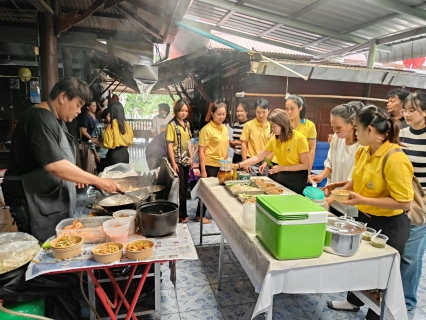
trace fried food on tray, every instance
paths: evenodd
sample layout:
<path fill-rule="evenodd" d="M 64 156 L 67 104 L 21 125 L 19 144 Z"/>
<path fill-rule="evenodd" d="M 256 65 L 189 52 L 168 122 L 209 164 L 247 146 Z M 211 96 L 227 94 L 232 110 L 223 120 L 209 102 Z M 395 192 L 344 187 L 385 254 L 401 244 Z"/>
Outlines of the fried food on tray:
<path fill-rule="evenodd" d="M 77 219 L 75 220 L 74 220 L 72 224 L 68 226 L 66 226 L 62 229 L 80 229 L 84 227 L 84 226 L 81 222 L 81 221 Z"/>
<path fill-rule="evenodd" d="M 117 245 L 109 243 L 104 243 L 106 244 L 99 245 L 95 250 L 94 248 L 93 253 L 98 254 L 109 254 L 114 253 L 119 251 L 120 249 Z"/>
<path fill-rule="evenodd" d="M 144 251 L 148 250 L 152 247 L 152 243 L 145 241 L 134 241 L 127 244 L 126 249 L 127 251 L 131 251 L 135 252 L 140 251 Z"/>

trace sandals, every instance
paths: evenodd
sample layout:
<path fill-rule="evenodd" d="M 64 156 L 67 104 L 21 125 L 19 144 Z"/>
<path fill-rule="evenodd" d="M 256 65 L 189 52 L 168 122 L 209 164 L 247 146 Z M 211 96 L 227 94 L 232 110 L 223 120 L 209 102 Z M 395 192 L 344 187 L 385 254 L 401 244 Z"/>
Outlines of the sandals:
<path fill-rule="evenodd" d="M 327 301 L 327 307 L 330 309 L 338 311 L 353 312 L 358 312 L 360 309 L 360 307 L 348 308 L 338 308 L 334 307 L 333 302 L 334 301 Z"/>
<path fill-rule="evenodd" d="M 205 217 L 203 217 L 203 224 L 209 224 L 212 222 L 209 220 Z M 200 217 L 198 216 L 196 216 L 195 219 L 197 222 L 200 222 Z"/>
<path fill-rule="evenodd" d="M 181 223 L 186 224 L 189 220 L 189 218 L 187 217 L 185 218 L 179 218 L 179 223 Z"/>

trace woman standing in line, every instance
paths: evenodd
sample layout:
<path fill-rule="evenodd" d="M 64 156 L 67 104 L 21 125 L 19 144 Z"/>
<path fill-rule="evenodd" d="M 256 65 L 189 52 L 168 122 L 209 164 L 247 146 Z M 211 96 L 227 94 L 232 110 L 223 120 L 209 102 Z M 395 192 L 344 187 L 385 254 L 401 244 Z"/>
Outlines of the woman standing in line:
<path fill-rule="evenodd" d="M 189 123 L 186 119 L 188 112 L 188 105 L 182 98 L 176 102 L 173 110 L 175 117 L 166 125 L 166 135 L 167 151 L 168 157 L 173 169 L 179 175 L 179 223 L 188 223 L 187 207 L 186 205 L 187 201 L 189 170 L 193 162 L 191 139 L 191 132 Z"/>
<path fill-rule="evenodd" d="M 362 145 L 356 153 L 355 164 L 351 180 L 344 185 L 343 190 L 350 190 L 350 200 L 341 202 L 346 205 L 355 206 L 359 210 L 358 220 L 377 230 L 381 229 L 383 234 L 389 237 L 387 244 L 393 247 L 402 255 L 410 233 L 410 221 L 404 211 L 410 209 L 414 193 L 412 186 L 413 166 L 407 157 L 399 147 L 399 136 L 400 126 L 399 121 L 386 115 L 380 108 L 372 105 L 363 108 L 357 112 L 354 122 L 358 142 Z M 329 308 L 344 311 L 357 312 L 364 303 L 349 291 L 346 301 L 329 301 L 327 304 Z M 379 316 L 370 308 L 365 319 L 379 319 Z M 333 188 L 325 188 L 327 193 Z M 385 156 L 387 160 L 383 167 Z"/>
<path fill-rule="evenodd" d="M 108 108 L 110 112 L 111 123 L 105 128 L 103 146 L 105 149 L 109 149 L 106 156 L 106 165 L 109 166 L 119 163 L 129 163 L 129 156 L 128 147 L 132 145 L 134 135 L 132 129 L 125 118 L 123 105 L 119 102 L 113 102 Z"/>
<path fill-rule="evenodd" d="M 293 129 L 289 116 L 283 109 L 276 109 L 268 116 L 273 134 L 263 150 L 256 156 L 234 165 L 234 168 L 240 168 L 257 163 L 273 152 L 279 164 L 269 169 L 269 173 L 273 174 L 277 173 L 276 181 L 296 193 L 301 194 L 307 183 L 309 163 L 309 147 L 306 138 L 299 132 Z"/>
<path fill-rule="evenodd" d="M 311 175 L 310 179 L 319 184 L 323 179 L 328 178 L 327 185 L 333 184 L 335 188 L 342 187 L 351 179 L 355 161 L 355 155 L 360 145 L 356 137 L 354 127 L 352 123 L 357 111 L 365 106 L 361 102 L 355 101 L 340 105 L 332 109 L 330 117 L 330 122 L 334 132 L 327 157 L 324 163 L 325 168 L 321 174 L 317 175 Z M 355 207 L 351 207 L 344 205 L 339 202 L 333 202 L 332 196 L 325 199 L 330 206 L 330 212 L 337 216 L 341 216 L 345 214 L 354 217 L 358 217 L 358 211 Z"/>
<path fill-rule="evenodd" d="M 241 142 L 240 138 L 245 124 L 248 120 L 248 107 L 247 103 L 243 102 L 242 102 L 238 104 L 236 111 L 236 116 L 238 120 L 238 121 L 234 123 L 233 130 L 232 139 L 233 139 L 230 143 L 231 147 L 235 149 L 233 160 L 233 163 L 237 163 L 242 161 L 241 150 Z"/>
<path fill-rule="evenodd" d="M 401 113 L 409 127 L 402 129 L 399 136 L 404 146 L 403 150 L 413 165 L 414 169 L 414 175 L 419 181 L 424 191 L 426 192 L 426 93 L 412 93 L 404 101 Z M 410 311 L 416 308 L 417 304 L 417 292 L 420 282 L 423 265 L 422 261 L 426 246 L 426 224 L 422 226 L 416 226 L 412 225 L 410 228 L 410 236 L 405 246 L 404 252 L 401 258 L 401 274 L 403 287 L 407 309 Z"/>
<path fill-rule="evenodd" d="M 93 151 L 95 156 L 97 171 L 99 173 L 103 171 L 106 166 L 106 155 L 108 151 L 102 147 L 105 127 L 110 123 L 110 117 L 109 110 L 105 109 L 102 113 L 100 117 L 100 121 L 96 128 L 93 130 L 92 137 L 92 144 L 91 148 Z"/>
<path fill-rule="evenodd" d="M 92 100 L 87 106 L 87 112 L 81 116 L 79 123 L 80 134 L 82 143 L 83 150 L 82 163 L 82 168 L 87 172 L 94 174 L 96 169 L 96 165 L 95 156 L 89 145 L 89 142 L 92 138 L 92 134 L 95 129 L 99 123 L 96 116 L 97 111 L 100 110 L 100 105 L 96 101 Z"/>
<path fill-rule="evenodd" d="M 229 135 L 228 130 L 223 123 L 227 114 L 227 107 L 225 103 L 220 102 L 213 105 L 211 110 L 212 120 L 201 129 L 199 136 L 199 152 L 200 178 L 213 177 L 217 177 L 220 167 L 220 160 L 227 159 L 229 140 Z M 200 222 L 200 204 L 199 202 L 195 219 Z M 207 218 L 203 217 L 203 224 L 209 224 L 210 222 Z"/>
<path fill-rule="evenodd" d="M 309 153 L 310 165 L 308 169 L 310 173 L 313 165 L 315 157 L 317 132 L 315 125 L 313 122 L 305 118 L 306 116 L 306 103 L 304 99 L 298 95 L 294 94 L 287 97 L 285 105 L 285 110 L 288 114 L 291 120 L 293 128 L 303 134 L 308 141 L 309 145 Z"/>

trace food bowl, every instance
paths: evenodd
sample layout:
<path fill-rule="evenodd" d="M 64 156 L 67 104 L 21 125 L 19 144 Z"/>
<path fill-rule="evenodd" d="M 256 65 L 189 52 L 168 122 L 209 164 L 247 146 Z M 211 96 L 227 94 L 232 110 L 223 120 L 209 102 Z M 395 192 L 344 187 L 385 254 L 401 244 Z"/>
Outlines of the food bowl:
<path fill-rule="evenodd" d="M 127 242 L 129 234 L 130 221 L 126 219 L 112 219 L 103 223 L 103 228 L 106 235 L 106 238 L 107 242 L 117 242 L 123 244 Z"/>
<path fill-rule="evenodd" d="M 116 219 L 124 219 L 129 221 L 130 222 L 129 229 L 129 235 L 133 235 L 135 233 L 136 225 L 136 217 L 137 211 L 135 210 L 125 209 L 127 210 L 120 210 L 113 213 L 113 218 Z"/>
<path fill-rule="evenodd" d="M 81 247 L 82 247 L 83 243 L 83 241 L 82 237 L 78 236 L 62 236 L 57 238 L 56 238 L 50 242 L 50 246 L 52 249 L 52 251 L 58 251 L 56 252 L 63 251 L 69 251 L 76 248 Z"/>
<path fill-rule="evenodd" d="M 81 245 L 68 250 L 62 250 L 52 249 L 52 251 L 51 251 L 54 258 L 61 259 L 61 260 L 70 258 L 74 257 L 78 255 L 82 252 L 82 243 L 81 241 Z"/>
<path fill-rule="evenodd" d="M 149 258 L 152 254 L 155 246 L 154 242 L 150 240 L 133 240 L 135 241 L 128 242 L 125 246 L 126 253 L 126 257 L 133 260 L 141 260 Z M 145 247 L 147 248 L 143 248 L 143 246 Z"/>
<path fill-rule="evenodd" d="M 389 238 L 385 235 L 381 234 L 376 235 L 373 240 L 372 238 L 370 242 L 371 244 L 371 245 L 377 248 L 385 248 L 387 242 Z"/>
<path fill-rule="evenodd" d="M 278 188 L 272 187 L 274 188 L 270 188 L 266 189 L 266 193 L 269 195 L 278 195 L 282 194 L 284 190 L 280 188 Z"/>
<path fill-rule="evenodd" d="M 336 201 L 340 202 L 344 201 L 348 201 L 349 199 L 349 195 L 350 191 L 348 190 L 332 190 L 331 192 L 332 198 Z"/>
<path fill-rule="evenodd" d="M 94 256 L 94 260 L 101 263 L 110 263 L 121 259 L 123 246 L 121 243 L 113 242 L 109 242 L 95 246 L 92 250 L 93 256 Z"/>
<path fill-rule="evenodd" d="M 363 233 L 362 240 L 370 241 L 371 239 L 371 235 L 374 235 L 376 232 L 376 230 L 372 228 L 368 227 L 367 227 L 365 232 Z"/>

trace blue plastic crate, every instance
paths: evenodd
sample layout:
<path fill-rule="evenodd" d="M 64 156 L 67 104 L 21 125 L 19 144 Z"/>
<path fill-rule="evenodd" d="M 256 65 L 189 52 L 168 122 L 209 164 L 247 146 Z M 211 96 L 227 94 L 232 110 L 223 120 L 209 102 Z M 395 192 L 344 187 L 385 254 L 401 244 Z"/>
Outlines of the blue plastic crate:
<path fill-rule="evenodd" d="M 324 162 L 327 158 L 328 152 L 330 146 L 328 142 L 317 141 L 316 144 L 316 149 L 314 163 L 312 169 L 315 170 L 323 170 L 324 168 Z"/>

